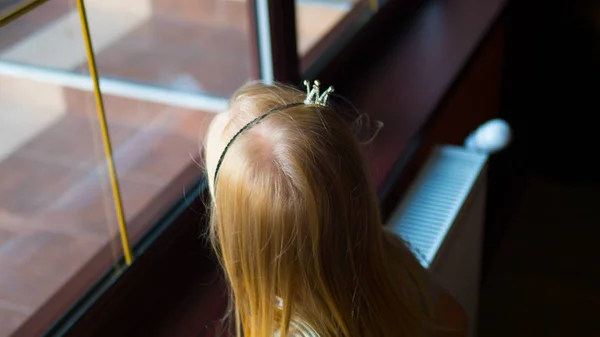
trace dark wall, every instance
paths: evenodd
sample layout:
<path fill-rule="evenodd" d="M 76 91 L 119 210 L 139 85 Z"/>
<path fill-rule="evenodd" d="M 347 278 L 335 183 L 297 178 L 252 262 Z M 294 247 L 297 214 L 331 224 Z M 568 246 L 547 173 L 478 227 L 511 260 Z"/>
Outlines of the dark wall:
<path fill-rule="evenodd" d="M 544 1 L 538 0 L 512 1 L 505 14 L 507 30 L 500 116 L 510 122 L 514 132 L 514 141 L 507 150 L 491 158 L 490 173 L 484 261 L 492 261 L 504 234 L 505 228 L 521 199 L 526 180 L 532 175 L 539 175 L 554 181 L 591 183 L 600 181 L 600 162 L 597 158 L 599 140 L 595 119 L 600 107 L 600 2 L 587 0 Z M 488 265 L 484 263 L 484 282 Z"/>
<path fill-rule="evenodd" d="M 514 2 L 508 10 L 508 39 L 502 114 L 515 127 L 517 151 L 513 154 L 522 168 L 536 171 L 560 180 L 587 179 L 598 180 L 599 162 L 593 154 L 598 152 L 598 132 L 594 120 L 600 109 L 600 22 L 600 2 L 588 0 L 543 1 L 530 0 Z"/>

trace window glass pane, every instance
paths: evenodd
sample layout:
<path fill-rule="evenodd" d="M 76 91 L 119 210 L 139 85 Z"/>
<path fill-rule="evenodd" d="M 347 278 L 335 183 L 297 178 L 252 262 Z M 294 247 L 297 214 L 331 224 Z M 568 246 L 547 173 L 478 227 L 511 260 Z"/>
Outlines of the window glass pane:
<path fill-rule="evenodd" d="M 164 89 L 222 97 L 227 97 L 250 78 L 251 66 L 250 58 L 249 19 L 246 0 L 85 0 L 99 69 L 104 77 Z M 50 4 L 34 10 L 27 21 L 36 21 L 27 24 L 27 30 L 35 30 L 39 38 L 57 43 L 68 40 L 72 33 L 64 28 L 79 20 L 73 0 L 52 0 Z M 85 51 L 81 47 L 69 57 L 62 57 L 61 51 L 56 48 L 43 58 L 34 58 L 15 53 L 6 55 L 5 59 L 53 69 L 88 71 L 84 61 Z M 10 0 L 0 0 L 0 11 L 3 7 L 2 3 Z M 22 5 L 26 1 L 11 0 Z M 69 6 L 69 11 L 59 9 Z"/>
<path fill-rule="evenodd" d="M 108 269 L 115 266 L 122 253 L 115 209 L 97 111 L 76 0 L 51 0 L 0 29 L 0 337 L 10 335 L 47 300 L 92 264 L 95 275 L 86 275 L 89 284 Z M 202 176 L 202 169 L 198 165 L 204 133 L 211 118 L 226 107 L 226 98 L 249 78 L 251 73 L 250 17 L 245 0 L 86 0 L 88 19 L 102 87 L 105 111 L 126 223 L 132 245 L 182 196 L 194 194 L 188 187 Z M 0 0 L 0 16 L 21 5 L 24 1 Z M 73 293 L 63 301 L 71 305 L 80 294 Z"/>
<path fill-rule="evenodd" d="M 130 238 L 133 243 L 157 221 L 169 207 L 184 196 L 194 194 L 186 189 L 203 174 L 198 164 L 205 130 L 214 114 L 226 109 L 226 99 L 215 96 L 227 97 L 250 78 L 250 66 L 246 3 L 238 1 L 226 0 L 135 1 L 129 2 L 115 1 L 110 7 L 106 0 L 87 0 L 86 4 L 99 74 L 101 78 L 106 114 L 110 127 L 114 156 Z M 116 25 L 115 17 L 123 16 L 123 21 L 130 25 L 132 14 L 139 22 L 107 44 L 102 42 L 108 34 L 106 30 L 107 24 Z M 122 127 L 132 132 L 132 137 L 120 142 L 112 129 Z M 80 91 L 73 94 L 78 102 L 92 99 L 93 92 Z"/>
<path fill-rule="evenodd" d="M 250 78 L 250 50 L 247 7 L 245 1 L 228 0 L 86 0 L 99 71 L 103 77 L 175 91 L 221 97 L 227 97 Z"/>
<path fill-rule="evenodd" d="M 348 34 L 359 27 L 378 7 L 378 0 L 295 0 L 297 41 L 297 47 L 301 62 L 301 68 L 303 72 L 324 55 L 333 51 L 336 47 L 340 47 L 353 34 Z"/>
<path fill-rule="evenodd" d="M 173 106 L 145 101 L 141 99 L 105 94 L 104 99 L 112 144 L 114 161 L 116 168 L 127 226 L 132 245 L 161 217 L 167 209 L 184 196 L 193 198 L 194 192 L 187 189 L 201 176 L 200 151 L 205 130 L 215 112 Z M 73 101 L 72 105 L 78 110 L 84 110 L 91 115 L 96 113 L 93 103 L 93 93 L 73 90 L 69 94 Z"/>
<path fill-rule="evenodd" d="M 110 185 L 108 180 L 98 120 L 92 98 L 81 94 L 82 90 L 65 86 L 81 79 L 90 83 L 88 76 L 77 71 L 80 64 L 85 62 L 85 52 L 75 4 L 71 1 L 53 0 L 0 29 L 0 336 L 9 336 L 73 278 L 81 276 L 82 267 L 94 259 L 99 275 L 111 267 L 121 254 L 118 232 Z M 111 131 L 115 144 L 122 144 L 135 137 L 135 129 L 111 122 Z M 73 293 L 58 301 L 66 301 L 70 304 L 77 293 Z"/>

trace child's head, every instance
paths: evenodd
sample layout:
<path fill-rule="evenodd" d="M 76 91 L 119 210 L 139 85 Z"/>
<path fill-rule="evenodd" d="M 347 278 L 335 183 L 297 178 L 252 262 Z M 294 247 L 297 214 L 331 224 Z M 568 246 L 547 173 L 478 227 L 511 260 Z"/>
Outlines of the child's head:
<path fill-rule="evenodd" d="M 383 303 L 403 296 L 394 292 L 385 295 L 385 289 L 393 287 L 389 274 L 376 195 L 356 137 L 337 111 L 326 106 L 301 104 L 307 96 L 304 92 L 280 85 L 251 84 L 239 90 L 232 99 L 228 111 L 216 116 L 209 129 L 205 149 L 208 178 L 212 197 L 211 236 L 220 256 L 231 286 L 236 316 L 247 336 L 267 336 L 277 329 L 285 331 L 291 316 L 307 321 L 323 335 L 353 336 L 364 335 L 365 322 L 374 319 L 373 315 L 402 317 L 400 313 L 383 313 L 397 307 Z M 222 154 L 228 142 L 249 122 L 273 109 L 277 110 L 241 132 Z M 215 171 L 221 157 L 222 161 L 215 180 Z M 282 308 L 277 307 L 276 298 L 281 298 Z"/>

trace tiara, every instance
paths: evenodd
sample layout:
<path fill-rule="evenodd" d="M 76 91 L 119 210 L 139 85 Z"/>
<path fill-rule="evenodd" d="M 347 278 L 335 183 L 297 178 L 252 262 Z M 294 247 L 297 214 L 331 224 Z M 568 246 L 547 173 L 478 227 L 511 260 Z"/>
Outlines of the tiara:
<path fill-rule="evenodd" d="M 261 121 L 268 116 L 274 113 L 305 104 L 308 105 L 317 105 L 326 106 L 329 94 L 335 91 L 331 85 L 328 89 L 322 93 L 320 93 L 320 81 L 315 80 L 312 88 L 310 88 L 310 81 L 304 81 L 304 83 L 307 88 L 307 94 L 306 99 L 302 102 L 291 103 L 289 104 L 275 107 L 263 114 L 250 121 L 244 126 L 229 140 L 219 158 L 216 168 L 213 182 L 214 190 L 216 191 L 217 180 L 219 171 L 226 153 L 236 138 L 246 130 Z"/>
<path fill-rule="evenodd" d="M 319 105 L 326 106 L 329 94 L 333 92 L 334 88 L 331 86 L 326 89 L 321 95 L 320 90 L 320 82 L 317 80 L 315 80 L 311 89 L 309 81 L 305 79 L 304 84 L 307 90 L 307 95 L 305 101 L 304 99 L 304 104 L 314 104 Z"/>

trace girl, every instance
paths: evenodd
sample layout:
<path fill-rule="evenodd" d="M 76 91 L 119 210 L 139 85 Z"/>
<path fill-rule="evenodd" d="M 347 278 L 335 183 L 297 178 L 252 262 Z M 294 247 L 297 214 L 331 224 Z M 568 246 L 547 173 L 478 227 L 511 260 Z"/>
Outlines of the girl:
<path fill-rule="evenodd" d="M 231 289 L 231 312 L 234 316 L 237 336 L 258 337 L 277 336 L 318 336 L 322 337 L 391 336 L 415 337 L 422 336 L 464 336 L 466 319 L 460 308 L 452 298 L 427 282 L 427 275 L 401 239 L 388 232 L 382 227 L 375 190 L 357 139 L 338 112 L 325 104 L 331 88 L 321 95 L 316 81 L 315 86 L 306 93 L 283 85 L 250 84 L 240 89 L 231 100 L 227 111 L 216 116 L 211 123 L 206 140 L 205 153 L 208 178 L 212 199 L 211 240 L 218 253 Z"/>

